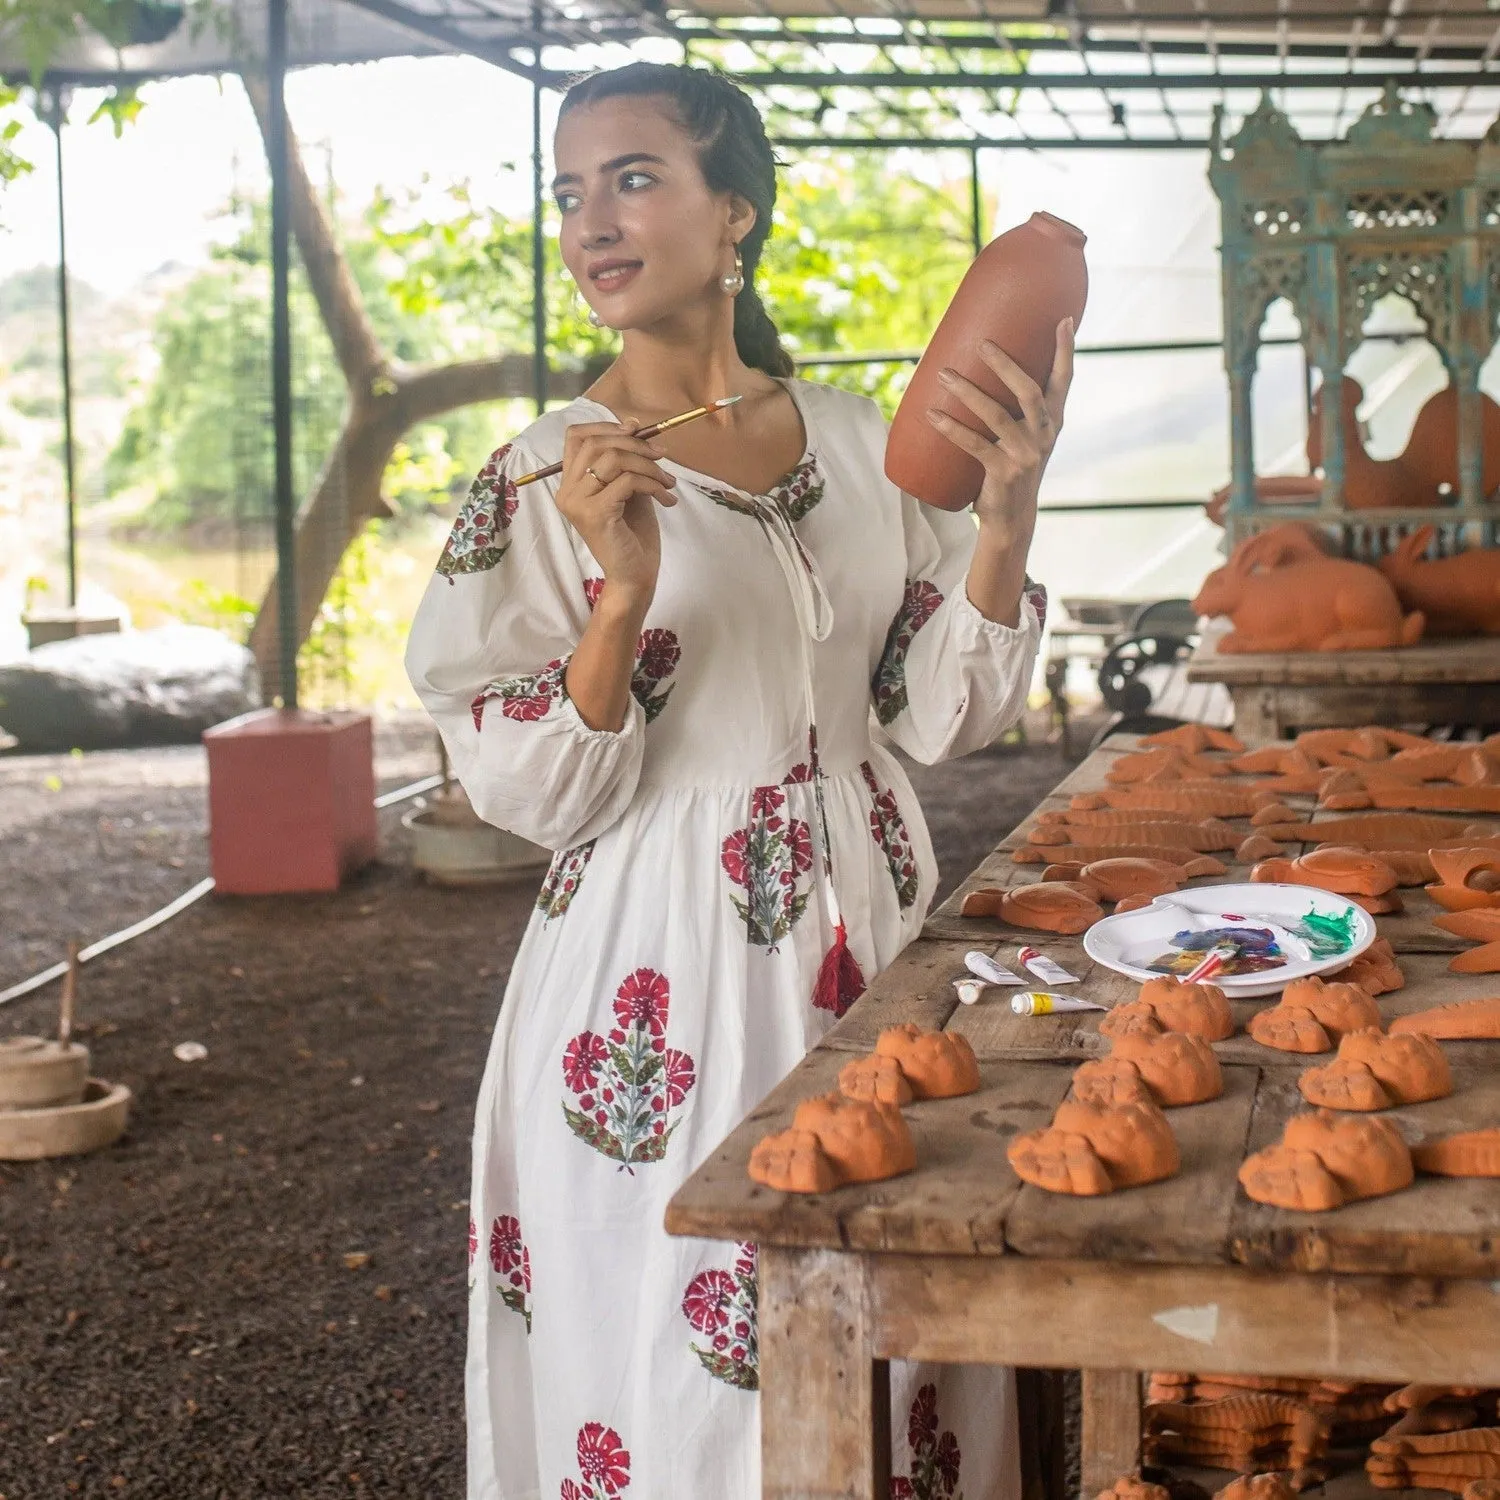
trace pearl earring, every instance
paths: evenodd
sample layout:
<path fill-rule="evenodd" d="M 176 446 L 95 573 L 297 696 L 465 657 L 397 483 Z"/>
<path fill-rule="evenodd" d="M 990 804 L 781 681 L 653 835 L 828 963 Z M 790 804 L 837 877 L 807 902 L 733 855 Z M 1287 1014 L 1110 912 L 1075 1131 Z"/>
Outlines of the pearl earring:
<path fill-rule="evenodd" d="M 744 289 L 745 283 L 742 258 L 738 245 L 733 247 L 734 263 L 734 271 L 721 278 L 721 286 L 726 295 L 734 298 Z"/>

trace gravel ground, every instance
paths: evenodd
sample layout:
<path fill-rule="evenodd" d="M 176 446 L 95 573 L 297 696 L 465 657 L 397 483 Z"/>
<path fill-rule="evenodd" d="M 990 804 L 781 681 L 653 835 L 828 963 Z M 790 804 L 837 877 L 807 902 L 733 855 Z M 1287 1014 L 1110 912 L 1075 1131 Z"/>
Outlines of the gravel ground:
<path fill-rule="evenodd" d="M 440 893 L 413 880 L 397 808 L 382 813 L 382 858 L 335 896 L 205 900 L 163 927 L 86 967 L 80 989 L 81 1028 L 100 1075 L 129 1082 L 138 1099 L 129 1132 L 114 1148 L 83 1159 L 0 1166 L 0 1500 L 49 1500 L 70 1494 L 212 1500 L 366 1495 L 431 1500 L 462 1495 L 466 1197 L 471 1109 L 504 978 L 532 905 L 533 887 Z M 87 942 L 145 915 L 207 873 L 202 752 L 179 749 L 0 759 L 0 989 L 57 960 L 71 936 Z M 1067 769 L 1053 749 L 987 752 L 950 766 L 913 771 L 936 841 L 946 893 Z M 382 791 L 435 769 L 430 730 L 415 717 L 382 724 L 376 744 Z M 0 1035 L 50 1026 L 56 989 L 0 1010 Z M 180 1064 L 171 1049 L 185 1039 L 204 1043 L 207 1060 Z"/>

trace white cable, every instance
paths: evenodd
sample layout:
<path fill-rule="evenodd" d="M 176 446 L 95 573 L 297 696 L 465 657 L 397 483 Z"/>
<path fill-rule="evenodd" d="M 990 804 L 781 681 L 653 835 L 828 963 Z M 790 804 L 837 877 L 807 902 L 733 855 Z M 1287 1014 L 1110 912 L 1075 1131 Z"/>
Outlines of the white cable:
<path fill-rule="evenodd" d="M 102 938 L 79 952 L 78 961 L 81 965 L 161 925 L 211 892 L 216 882 L 210 877 L 199 882 L 158 910 L 134 924 Z M 1 992 L 0 1005 L 6 1005 L 38 991 L 67 973 L 69 965 L 65 960 Z M 377 797 L 374 801 L 375 809 L 382 809 L 441 786 L 446 778 L 440 774 L 434 774 Z"/>

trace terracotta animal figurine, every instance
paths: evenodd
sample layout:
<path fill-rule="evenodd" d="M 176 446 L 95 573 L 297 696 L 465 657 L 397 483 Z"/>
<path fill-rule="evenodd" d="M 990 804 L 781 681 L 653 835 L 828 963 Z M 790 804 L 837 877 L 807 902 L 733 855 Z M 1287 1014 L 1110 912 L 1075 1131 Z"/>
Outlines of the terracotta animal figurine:
<path fill-rule="evenodd" d="M 1360 510 L 1396 508 L 1437 504 L 1439 497 L 1436 485 L 1407 465 L 1404 455 L 1389 459 L 1374 459 L 1365 447 L 1357 411 L 1364 398 L 1363 386 L 1351 376 L 1343 375 L 1340 384 L 1340 426 L 1343 437 L 1344 466 L 1343 503 L 1347 509 Z M 1309 466 L 1315 470 L 1323 464 L 1323 388 L 1314 393 L 1309 408 L 1308 433 L 1305 448 Z"/>
<path fill-rule="evenodd" d="M 1500 907 L 1500 847 L 1434 848 L 1428 853 L 1438 880 L 1426 888 L 1433 900 L 1451 912 Z"/>
<path fill-rule="evenodd" d="M 1427 1141 L 1412 1147 L 1413 1160 L 1418 1170 L 1435 1175 L 1462 1177 L 1500 1177 L 1500 1129 L 1491 1128 L 1475 1131 L 1457 1133 Z"/>
<path fill-rule="evenodd" d="M 1400 461 L 1419 487 L 1418 494 L 1437 497 L 1440 486 L 1446 485 L 1456 492 L 1461 484 L 1458 471 L 1458 392 L 1451 383 L 1433 394 L 1419 411 Z M 1500 486 L 1500 408 L 1488 395 L 1480 394 L 1481 468 L 1481 493 L 1487 496 Z M 1411 503 L 1432 503 L 1424 498 Z"/>
<path fill-rule="evenodd" d="M 1298 1081 L 1299 1091 L 1311 1105 L 1336 1110 L 1373 1111 L 1449 1096 L 1453 1088 L 1449 1063 L 1440 1046 L 1431 1038 L 1417 1034 L 1389 1036 L 1375 1029 L 1347 1034 L 1340 1043 L 1336 1061 L 1303 1072 Z"/>
<path fill-rule="evenodd" d="M 1147 1406 L 1143 1415 L 1143 1456 L 1152 1463 L 1177 1458 L 1197 1461 L 1243 1470 L 1256 1467 L 1258 1459 L 1274 1456 L 1284 1459 L 1286 1469 L 1303 1470 L 1324 1457 L 1328 1442 L 1328 1418 L 1309 1404 L 1285 1394 L 1258 1392 L 1235 1395 L 1216 1401 Z"/>
<path fill-rule="evenodd" d="M 1164 1114 L 1153 1104 L 1138 1102 L 1103 1107 L 1069 1100 L 1058 1106 L 1051 1126 L 1014 1136 L 1007 1149 L 1008 1160 L 1021 1180 L 1054 1193 L 1093 1196 L 1148 1183 L 1173 1175 L 1181 1165 L 1177 1143 Z"/>
<path fill-rule="evenodd" d="M 1051 866 L 1044 874 L 1047 878 L 1073 881 L 1097 900 L 1117 902 L 1138 898 L 1150 899 L 1157 895 L 1177 890 L 1189 879 L 1198 874 L 1224 873 L 1224 865 L 1207 857 L 1195 858 L 1185 853 L 1180 861 L 1158 860 L 1127 856 L 1114 856 L 1085 863 L 1074 861 Z"/>
<path fill-rule="evenodd" d="M 1482 945 L 1455 956 L 1447 965 L 1451 971 L 1463 973 L 1483 973 L 1500 972 L 1500 907 L 1485 907 L 1447 913 L 1433 919 L 1433 925 Z"/>
<path fill-rule="evenodd" d="M 1319 841 L 1354 847 L 1422 851 L 1456 842 L 1467 834 L 1472 836 L 1471 842 L 1484 839 L 1486 831 L 1480 824 L 1455 825 L 1452 820 L 1436 815 L 1411 812 L 1383 813 L 1371 812 L 1352 816 L 1325 819 L 1315 822 L 1297 820 L 1275 827 L 1271 831 L 1276 838 L 1288 841 Z"/>
<path fill-rule="evenodd" d="M 900 1110 L 835 1094 L 806 1099 L 797 1106 L 791 1129 L 763 1138 L 752 1151 L 748 1173 L 754 1181 L 780 1192 L 822 1193 L 842 1184 L 883 1180 L 911 1170 L 916 1166 L 916 1148 Z"/>
<path fill-rule="evenodd" d="M 1166 783 L 1125 788 L 1111 788 L 1096 794 L 1082 794 L 1073 801 L 1076 809 L 1085 811 L 1097 806 L 1121 810 L 1151 810 L 1183 813 L 1197 819 L 1213 817 L 1222 818 L 1250 816 L 1262 807 L 1277 800 L 1273 794 L 1214 783 Z M 1287 808 L 1287 815 L 1294 819 L 1297 815 Z"/>
<path fill-rule="evenodd" d="M 1171 1500 L 1171 1492 L 1163 1486 L 1146 1482 L 1138 1477 L 1130 1476 L 1121 1476 L 1109 1488 L 1100 1492 L 1095 1500 Z"/>
<path fill-rule="evenodd" d="M 1200 821 L 1174 820 L 1143 821 L 1120 825 L 1073 825 L 1053 823 L 1041 823 L 1028 834 L 1028 843 L 1052 847 L 1071 843 L 1104 846 L 1118 844 L 1156 844 L 1181 848 L 1190 852 L 1208 853 L 1235 848 L 1241 837 L 1231 825 L 1219 819 L 1206 819 Z M 1075 814 L 1081 818 L 1089 815 Z"/>
<path fill-rule="evenodd" d="M 1030 930 L 1048 931 L 1068 935 L 1080 933 L 1104 916 L 1103 909 L 1091 896 L 1075 885 L 1053 880 L 1007 889 L 984 888 L 968 893 L 961 906 L 962 916 L 996 916 L 1010 925 Z"/>
<path fill-rule="evenodd" d="M 1479 548 L 1427 561 L 1425 556 L 1436 528 L 1424 525 L 1406 537 L 1377 564 L 1394 587 L 1403 607 L 1422 611 L 1427 621 L 1426 634 L 1438 636 L 1468 636 L 1500 633 L 1500 548 Z"/>
<path fill-rule="evenodd" d="M 1195 856 L 1193 851 L 1181 845 L 1163 844 L 1158 845 L 1132 841 L 1115 844 L 1093 842 L 1051 845 L 1026 843 L 1012 851 L 1012 862 L 1019 864 L 1090 864 L 1100 860 L 1126 858 L 1156 861 L 1185 867 L 1184 880 L 1200 875 L 1215 875 L 1227 873 L 1222 862 L 1207 855 Z"/>
<path fill-rule="evenodd" d="M 1386 1488 L 1436 1488 L 1459 1492 L 1476 1479 L 1500 1478 L 1500 1429 L 1494 1427 L 1429 1433 L 1410 1432 L 1373 1441 L 1365 1471 L 1373 1485 Z"/>
<path fill-rule="evenodd" d="M 1281 1142 L 1245 1158 L 1237 1175 L 1249 1198 L 1285 1209 L 1317 1212 L 1332 1209 L 1350 1201 L 1387 1194 L 1408 1186 L 1415 1177 L 1410 1152 L 1396 1127 L 1388 1119 L 1322 1111 L 1294 1116 L 1286 1125 Z"/>
<path fill-rule="evenodd" d="M 1182 813 L 1146 809 L 1142 811 L 1120 810 L 1101 806 L 1092 810 L 1082 810 L 1071 806 L 1065 810 L 1052 809 L 1040 812 L 1037 818 L 1038 828 L 1065 827 L 1069 829 L 1097 829 L 1126 830 L 1143 825 L 1159 826 L 1167 823 L 1177 827 L 1191 827 L 1214 824 L 1214 820 L 1199 820 Z"/>
<path fill-rule="evenodd" d="M 1371 997 L 1404 989 L 1405 979 L 1390 941 L 1385 938 L 1377 938 L 1366 951 L 1348 967 L 1331 976 L 1336 981 L 1355 985 Z"/>
<path fill-rule="evenodd" d="M 1169 746 L 1191 754 L 1198 754 L 1205 751 L 1243 752 L 1246 746 L 1231 732 L 1196 723 L 1178 725 L 1171 729 L 1142 736 L 1139 743 L 1145 746 Z"/>
<path fill-rule="evenodd" d="M 912 1102 L 914 1095 L 911 1086 L 897 1061 L 892 1057 L 870 1054 L 845 1064 L 838 1073 L 838 1091 L 849 1098 L 889 1107 L 898 1107 Z"/>
<path fill-rule="evenodd" d="M 1196 1104 L 1219 1097 L 1223 1091 L 1223 1077 L 1219 1061 L 1208 1042 L 1187 1033 L 1134 1031 L 1115 1037 L 1109 1056 L 1082 1064 L 1073 1075 L 1074 1096 L 1085 1102 L 1101 1105 L 1134 1102 L 1144 1095 L 1164 1108 Z"/>
<path fill-rule="evenodd" d="M 1285 1475 L 1276 1472 L 1240 1476 L 1215 1493 L 1212 1500 L 1295 1500 L 1296 1491 Z"/>
<path fill-rule="evenodd" d="M 1481 999 L 1453 1002 L 1401 1017 L 1393 1021 L 1389 1029 L 1392 1035 L 1419 1034 L 1442 1040 L 1500 1040 L 1500 998 L 1485 997 Z"/>
<path fill-rule="evenodd" d="M 911 1022 L 881 1031 L 877 1040 L 876 1056 L 893 1060 L 904 1075 L 916 1099 L 925 1100 L 955 1097 L 976 1092 L 981 1085 L 977 1059 L 968 1038 L 960 1033 L 938 1030 L 925 1031 Z"/>
<path fill-rule="evenodd" d="M 1192 780 L 1230 775 L 1229 766 L 1202 754 L 1193 754 L 1171 747 L 1154 747 L 1118 757 L 1106 770 L 1106 780 L 1115 786 L 1143 782 Z"/>
<path fill-rule="evenodd" d="M 1301 884 L 1349 896 L 1381 896 L 1397 887 L 1397 876 L 1390 866 L 1368 854 L 1351 848 L 1337 846 L 1318 849 L 1295 859 L 1275 858 L 1263 861 L 1251 869 L 1251 882 L 1267 882 Z"/>
<path fill-rule="evenodd" d="M 1284 562 L 1262 549 L 1246 548 L 1270 534 L 1240 542 L 1225 565 L 1209 574 L 1192 604 L 1201 616 L 1229 616 L 1235 628 L 1217 643 L 1220 653 L 1319 651 L 1388 648 L 1414 644 L 1421 638 L 1424 621 L 1419 611 L 1404 615 L 1393 588 L 1379 571 L 1363 563 L 1324 556 L 1293 555 Z M 1270 556 L 1274 559 L 1259 567 L 1256 559 Z"/>
<path fill-rule="evenodd" d="M 1315 976 L 1288 983 L 1278 1004 L 1253 1016 L 1246 1030 L 1253 1039 L 1276 1050 L 1308 1054 L 1329 1051 L 1350 1032 L 1381 1027 L 1381 1015 L 1370 995 L 1353 983 L 1331 983 Z"/>
<path fill-rule="evenodd" d="M 1235 848 L 1235 862 L 1242 864 L 1254 864 L 1266 859 L 1281 856 L 1281 844 L 1265 833 L 1256 833 L 1248 836 Z"/>
<path fill-rule="evenodd" d="M 1100 1034 L 1116 1039 L 1137 1031 L 1180 1032 L 1210 1042 L 1226 1039 L 1234 1034 L 1235 1026 L 1228 1002 L 1222 989 L 1210 983 L 1184 983 L 1167 975 L 1144 983 L 1137 998 L 1108 1012 L 1099 1023 Z"/>

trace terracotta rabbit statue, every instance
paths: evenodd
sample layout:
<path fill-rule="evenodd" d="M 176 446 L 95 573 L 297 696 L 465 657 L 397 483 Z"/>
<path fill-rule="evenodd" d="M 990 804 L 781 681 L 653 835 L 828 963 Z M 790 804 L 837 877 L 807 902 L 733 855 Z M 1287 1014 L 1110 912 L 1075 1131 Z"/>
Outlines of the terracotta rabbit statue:
<path fill-rule="evenodd" d="M 1321 554 L 1304 526 L 1277 527 L 1238 545 L 1225 565 L 1209 574 L 1192 605 L 1201 616 L 1229 616 L 1235 628 L 1218 643 L 1220 653 L 1374 649 L 1413 644 L 1421 637 L 1425 618 L 1419 611 L 1404 616 L 1391 583 L 1374 567 Z"/>
<path fill-rule="evenodd" d="M 1390 554 L 1380 559 L 1378 566 L 1393 585 L 1403 607 L 1422 610 L 1427 620 L 1427 634 L 1449 636 L 1500 634 L 1500 548 L 1478 548 L 1429 561 L 1424 556 L 1436 528 L 1424 525 L 1403 539 Z"/>

